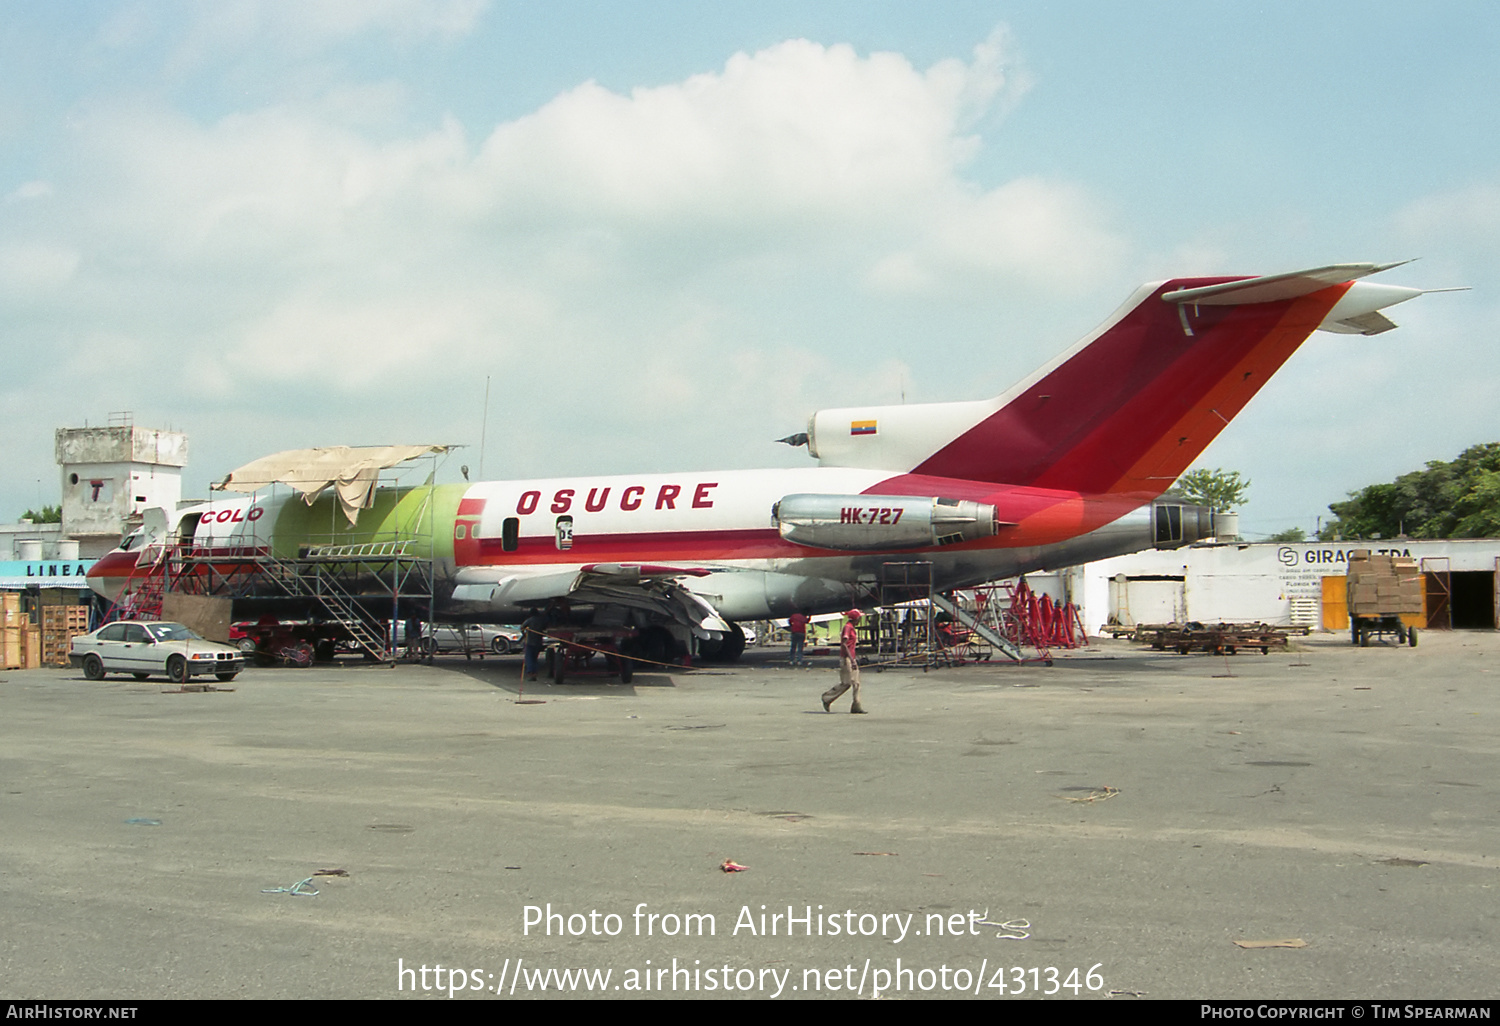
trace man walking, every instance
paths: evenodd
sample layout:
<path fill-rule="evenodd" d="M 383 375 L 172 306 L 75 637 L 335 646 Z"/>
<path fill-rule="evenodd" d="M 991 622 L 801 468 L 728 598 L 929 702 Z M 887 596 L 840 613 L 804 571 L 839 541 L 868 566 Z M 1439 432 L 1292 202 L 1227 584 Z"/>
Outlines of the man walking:
<path fill-rule="evenodd" d="M 852 713 L 861 714 L 865 713 L 860 701 L 860 671 L 856 652 L 857 640 L 856 625 L 863 616 L 858 609 L 851 609 L 846 615 L 846 620 L 841 633 L 840 658 L 840 682 L 821 695 L 825 712 L 830 711 L 831 704 L 852 687 Z"/>

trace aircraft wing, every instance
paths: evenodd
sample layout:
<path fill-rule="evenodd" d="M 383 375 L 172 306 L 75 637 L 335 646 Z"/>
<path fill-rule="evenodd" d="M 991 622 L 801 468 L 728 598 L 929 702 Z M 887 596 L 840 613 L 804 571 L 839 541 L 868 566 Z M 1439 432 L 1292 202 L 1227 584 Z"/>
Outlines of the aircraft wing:
<path fill-rule="evenodd" d="M 523 568 L 472 568 L 461 571 L 453 597 L 457 601 L 485 603 L 497 607 L 536 607 L 555 599 L 564 599 L 574 604 L 615 605 L 658 613 L 690 628 L 696 636 L 708 637 L 710 632 L 728 632 L 731 628 L 710 603 L 679 583 L 683 577 L 702 577 L 712 572 L 703 568 L 686 568 L 647 564 L 589 564 L 577 569 L 529 571 Z"/>

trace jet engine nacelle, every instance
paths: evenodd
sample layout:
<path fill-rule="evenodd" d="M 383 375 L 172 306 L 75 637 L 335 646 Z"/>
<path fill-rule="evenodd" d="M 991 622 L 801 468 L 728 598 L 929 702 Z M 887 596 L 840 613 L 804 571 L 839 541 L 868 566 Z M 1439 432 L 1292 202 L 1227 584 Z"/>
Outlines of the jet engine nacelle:
<path fill-rule="evenodd" d="M 1152 526 L 1154 547 L 1158 549 L 1174 549 L 1200 541 L 1214 538 L 1216 534 L 1216 522 L 1213 510 L 1208 507 L 1157 499 L 1152 506 Z"/>
<path fill-rule="evenodd" d="M 806 443 L 810 453 L 822 466 L 855 467 L 907 472 L 1000 407 L 998 400 L 974 401 L 819 410 L 809 420 Z"/>
<path fill-rule="evenodd" d="M 855 494 L 795 494 L 786 496 L 772 507 L 772 520 L 782 538 L 799 545 L 841 551 L 873 551 L 946 545 L 994 536 L 998 528 L 996 508 L 992 505 L 946 498 Z"/>

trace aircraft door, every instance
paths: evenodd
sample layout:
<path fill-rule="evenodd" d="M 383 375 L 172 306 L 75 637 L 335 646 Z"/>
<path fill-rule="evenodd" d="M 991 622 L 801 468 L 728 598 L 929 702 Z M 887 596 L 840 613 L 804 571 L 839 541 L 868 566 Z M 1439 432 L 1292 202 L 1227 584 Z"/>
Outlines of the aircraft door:
<path fill-rule="evenodd" d="M 178 545 L 189 546 L 193 544 L 196 530 L 202 515 L 201 513 L 191 513 L 183 516 L 178 527 Z"/>

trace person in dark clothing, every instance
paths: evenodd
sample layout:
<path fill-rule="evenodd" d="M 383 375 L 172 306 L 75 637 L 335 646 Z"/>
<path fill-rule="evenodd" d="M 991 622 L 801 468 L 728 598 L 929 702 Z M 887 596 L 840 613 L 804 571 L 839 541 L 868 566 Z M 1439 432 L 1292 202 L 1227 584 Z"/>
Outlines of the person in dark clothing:
<path fill-rule="evenodd" d="M 809 618 L 804 611 L 799 610 L 788 619 L 788 627 L 790 638 L 790 665 L 795 668 L 800 664 L 804 666 L 808 665 L 805 655 L 806 632 L 809 622 Z"/>

